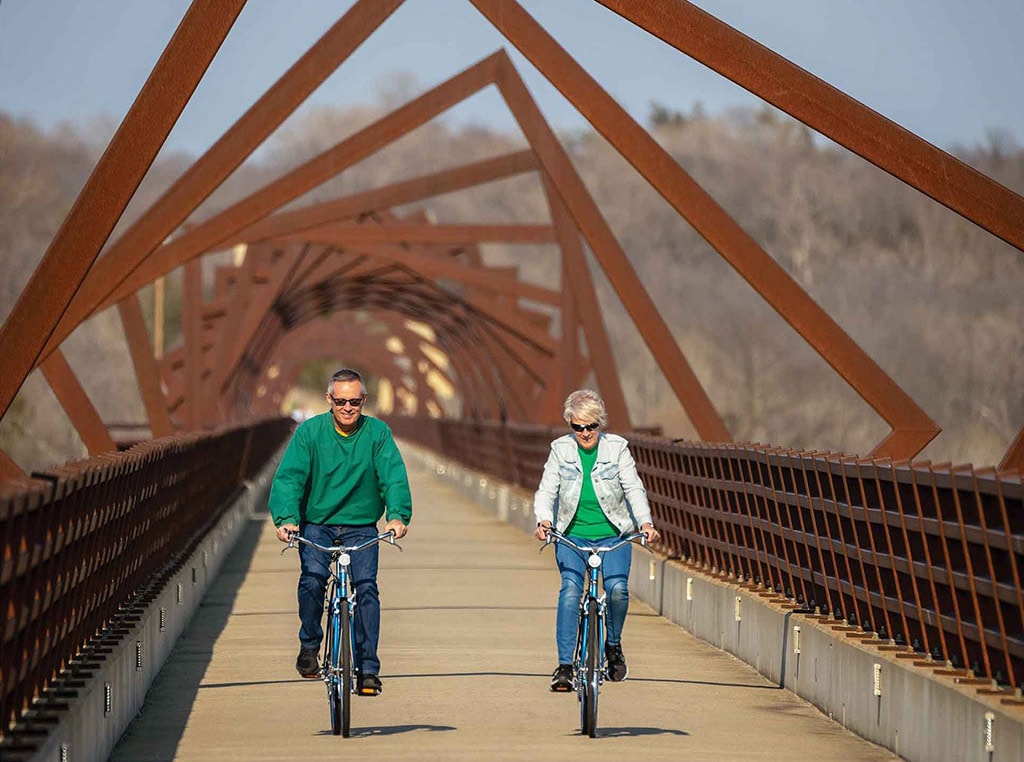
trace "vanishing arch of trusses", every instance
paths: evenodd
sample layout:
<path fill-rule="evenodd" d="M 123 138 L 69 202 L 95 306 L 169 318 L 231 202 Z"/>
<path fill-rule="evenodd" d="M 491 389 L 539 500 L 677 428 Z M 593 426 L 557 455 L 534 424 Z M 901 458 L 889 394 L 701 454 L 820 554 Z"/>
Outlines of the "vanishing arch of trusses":
<path fill-rule="evenodd" d="M 505 52 L 499 50 L 208 220 L 183 228 L 194 210 L 401 4 L 402 0 L 360 0 L 98 259 L 100 251 L 240 11 L 245 0 L 195 0 L 0 332 L 0 353 L 6 365 L 0 384 L 0 415 L 5 414 L 31 370 L 41 369 L 91 453 L 112 449 L 115 444 L 61 353 L 61 343 L 89 316 L 116 305 L 121 315 L 153 436 L 217 425 L 256 413 L 249 404 L 271 367 L 294 369 L 302 350 L 289 355 L 283 337 L 332 312 L 356 311 L 377 316 L 397 331 L 396 314 L 431 326 L 437 346 L 450 360 L 450 380 L 461 396 L 463 414 L 537 422 L 555 422 L 560 397 L 593 370 L 616 427 L 631 425 L 584 255 L 584 243 L 601 266 L 701 439 L 727 442 L 731 436 L 573 166 Z M 903 459 L 915 456 L 941 429 L 671 157 L 513 0 L 469 0 L 892 428 L 871 454 Z M 1024 200 L 683 0 L 597 0 L 613 11 L 1024 251 Z M 487 86 L 496 86 L 530 145 L 526 150 L 284 213 L 280 208 Z M 391 208 L 525 172 L 536 172 L 548 199 L 549 225 L 435 225 L 417 217 L 397 218 Z M 137 290 L 178 267 L 184 267 L 183 344 L 158 360 L 151 352 L 136 294 Z M 482 264 L 475 245 L 495 241 L 555 244 L 562 278 L 573 289 L 545 290 Z M 214 298 L 203 301 L 199 262 L 206 253 L 242 243 L 248 248 L 240 266 L 218 270 Z M 353 349 L 397 378 L 388 358 L 364 342 Z M 1001 466 L 1024 466 L 1024 431 L 1010 446 Z M 20 468 L 0 451 L 0 477 L 20 478 Z M 550 328 L 557 311 L 558 335 Z"/>

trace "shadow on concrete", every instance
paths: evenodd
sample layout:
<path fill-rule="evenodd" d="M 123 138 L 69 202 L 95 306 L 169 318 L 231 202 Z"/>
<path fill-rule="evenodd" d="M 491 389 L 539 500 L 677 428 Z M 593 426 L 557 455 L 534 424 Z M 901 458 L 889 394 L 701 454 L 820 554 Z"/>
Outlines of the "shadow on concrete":
<path fill-rule="evenodd" d="M 716 687 L 762 689 L 775 691 L 784 690 L 777 685 L 771 684 L 746 684 L 723 682 L 680 679 L 650 678 L 642 678 L 630 677 L 628 681 L 633 682 L 666 683 L 673 684 L 702 685 Z"/>
<path fill-rule="evenodd" d="M 599 726 L 597 732 L 597 738 L 633 737 L 663 735 L 680 736 L 690 736 L 688 732 L 682 730 L 674 729 L 647 727 L 609 727 L 605 728 Z"/>
<path fill-rule="evenodd" d="M 224 683 L 214 683 L 197 686 L 197 690 L 203 691 L 212 689 L 229 688 L 247 686 L 272 685 L 278 685 L 294 683 L 307 683 L 320 684 L 319 680 L 304 679 L 300 677 L 291 679 L 256 681 L 248 681 Z"/>
<path fill-rule="evenodd" d="M 452 731 L 458 729 L 454 726 L 420 724 L 408 724 L 410 725 L 380 726 L 361 728 L 353 728 L 351 734 L 354 737 L 373 736 L 388 736 L 419 731 L 436 732 Z"/>
<path fill-rule="evenodd" d="M 229 619 L 233 602 L 250 566 L 263 529 L 263 521 L 250 521 L 243 530 L 235 546 L 224 562 L 216 579 L 212 583 L 189 624 L 181 636 L 147 694 L 139 713 L 122 736 L 109 758 L 110 762 L 133 762 L 140 759 L 157 760 L 174 758 L 201 682 L 211 660 L 214 646 Z"/>
<path fill-rule="evenodd" d="M 482 605 L 478 606 L 458 605 L 426 606 L 402 607 L 382 605 L 382 613 L 397 611 L 439 611 L 446 610 L 455 611 L 464 610 L 468 611 L 472 610 L 519 611 L 543 611 L 547 610 L 554 611 L 558 608 L 554 605 L 536 606 L 494 606 Z"/>
<path fill-rule="evenodd" d="M 383 672 L 382 677 L 389 680 L 394 679 L 423 678 L 464 677 L 537 677 L 550 678 L 549 674 L 543 673 L 509 672 L 481 671 L 477 672 L 422 673 L 412 674 L 389 675 Z"/>

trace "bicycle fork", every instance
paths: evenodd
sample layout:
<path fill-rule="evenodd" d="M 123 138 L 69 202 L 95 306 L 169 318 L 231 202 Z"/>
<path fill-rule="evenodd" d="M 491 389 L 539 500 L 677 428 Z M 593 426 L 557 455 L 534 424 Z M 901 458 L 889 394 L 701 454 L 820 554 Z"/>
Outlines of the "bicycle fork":
<path fill-rule="evenodd" d="M 588 587 L 588 592 L 581 599 L 579 618 L 579 636 L 576 648 L 575 661 L 576 667 L 574 678 L 578 698 L 582 700 L 582 691 L 583 683 L 582 674 L 585 663 L 588 644 L 591 638 L 597 637 L 599 657 L 598 684 L 603 683 L 605 675 L 605 650 L 603 646 L 605 639 L 606 594 L 597 595 L 598 585 L 595 570 L 591 569 L 592 575 Z M 591 632 L 587 616 L 587 605 L 592 598 L 597 604 L 597 619 L 598 629 L 597 633 Z"/>
<path fill-rule="evenodd" d="M 340 621 L 343 610 L 342 606 L 347 606 L 347 613 L 351 623 L 355 606 L 355 590 L 351 591 L 347 597 L 342 595 L 337 591 L 345 589 L 346 585 L 344 577 L 334 576 L 331 594 L 325 607 L 328 612 L 328 622 L 332 631 L 325 633 L 325 639 L 341 648 L 340 632 L 335 632 L 340 626 Z M 341 655 L 337 654 L 335 659 L 325 659 L 321 667 L 323 678 L 328 690 L 330 690 L 334 679 L 342 680 L 341 668 L 333 665 L 331 661 L 341 662 Z M 354 686 L 346 686 L 350 692 L 354 692 Z M 350 641 L 349 648 L 354 645 Z"/>

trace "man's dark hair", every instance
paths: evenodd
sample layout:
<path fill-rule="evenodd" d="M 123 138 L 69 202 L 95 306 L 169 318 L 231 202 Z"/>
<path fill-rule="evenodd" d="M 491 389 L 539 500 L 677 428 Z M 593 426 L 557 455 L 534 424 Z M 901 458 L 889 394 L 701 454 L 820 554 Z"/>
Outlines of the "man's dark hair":
<path fill-rule="evenodd" d="M 364 396 L 367 392 L 366 387 L 360 374 L 354 370 L 345 368 L 337 371 L 330 377 L 327 386 L 327 393 L 330 394 L 333 390 L 333 384 L 337 382 L 359 381 L 361 388 L 361 392 Z"/>

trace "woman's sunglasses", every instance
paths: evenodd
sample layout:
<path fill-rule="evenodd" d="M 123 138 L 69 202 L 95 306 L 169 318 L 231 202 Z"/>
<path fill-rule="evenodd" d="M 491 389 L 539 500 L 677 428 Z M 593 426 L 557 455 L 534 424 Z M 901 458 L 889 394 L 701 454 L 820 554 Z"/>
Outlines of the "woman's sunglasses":
<path fill-rule="evenodd" d="M 593 431 L 600 427 L 600 423 L 595 422 L 587 424 L 582 424 L 570 423 L 571 429 L 576 432 Z"/>

